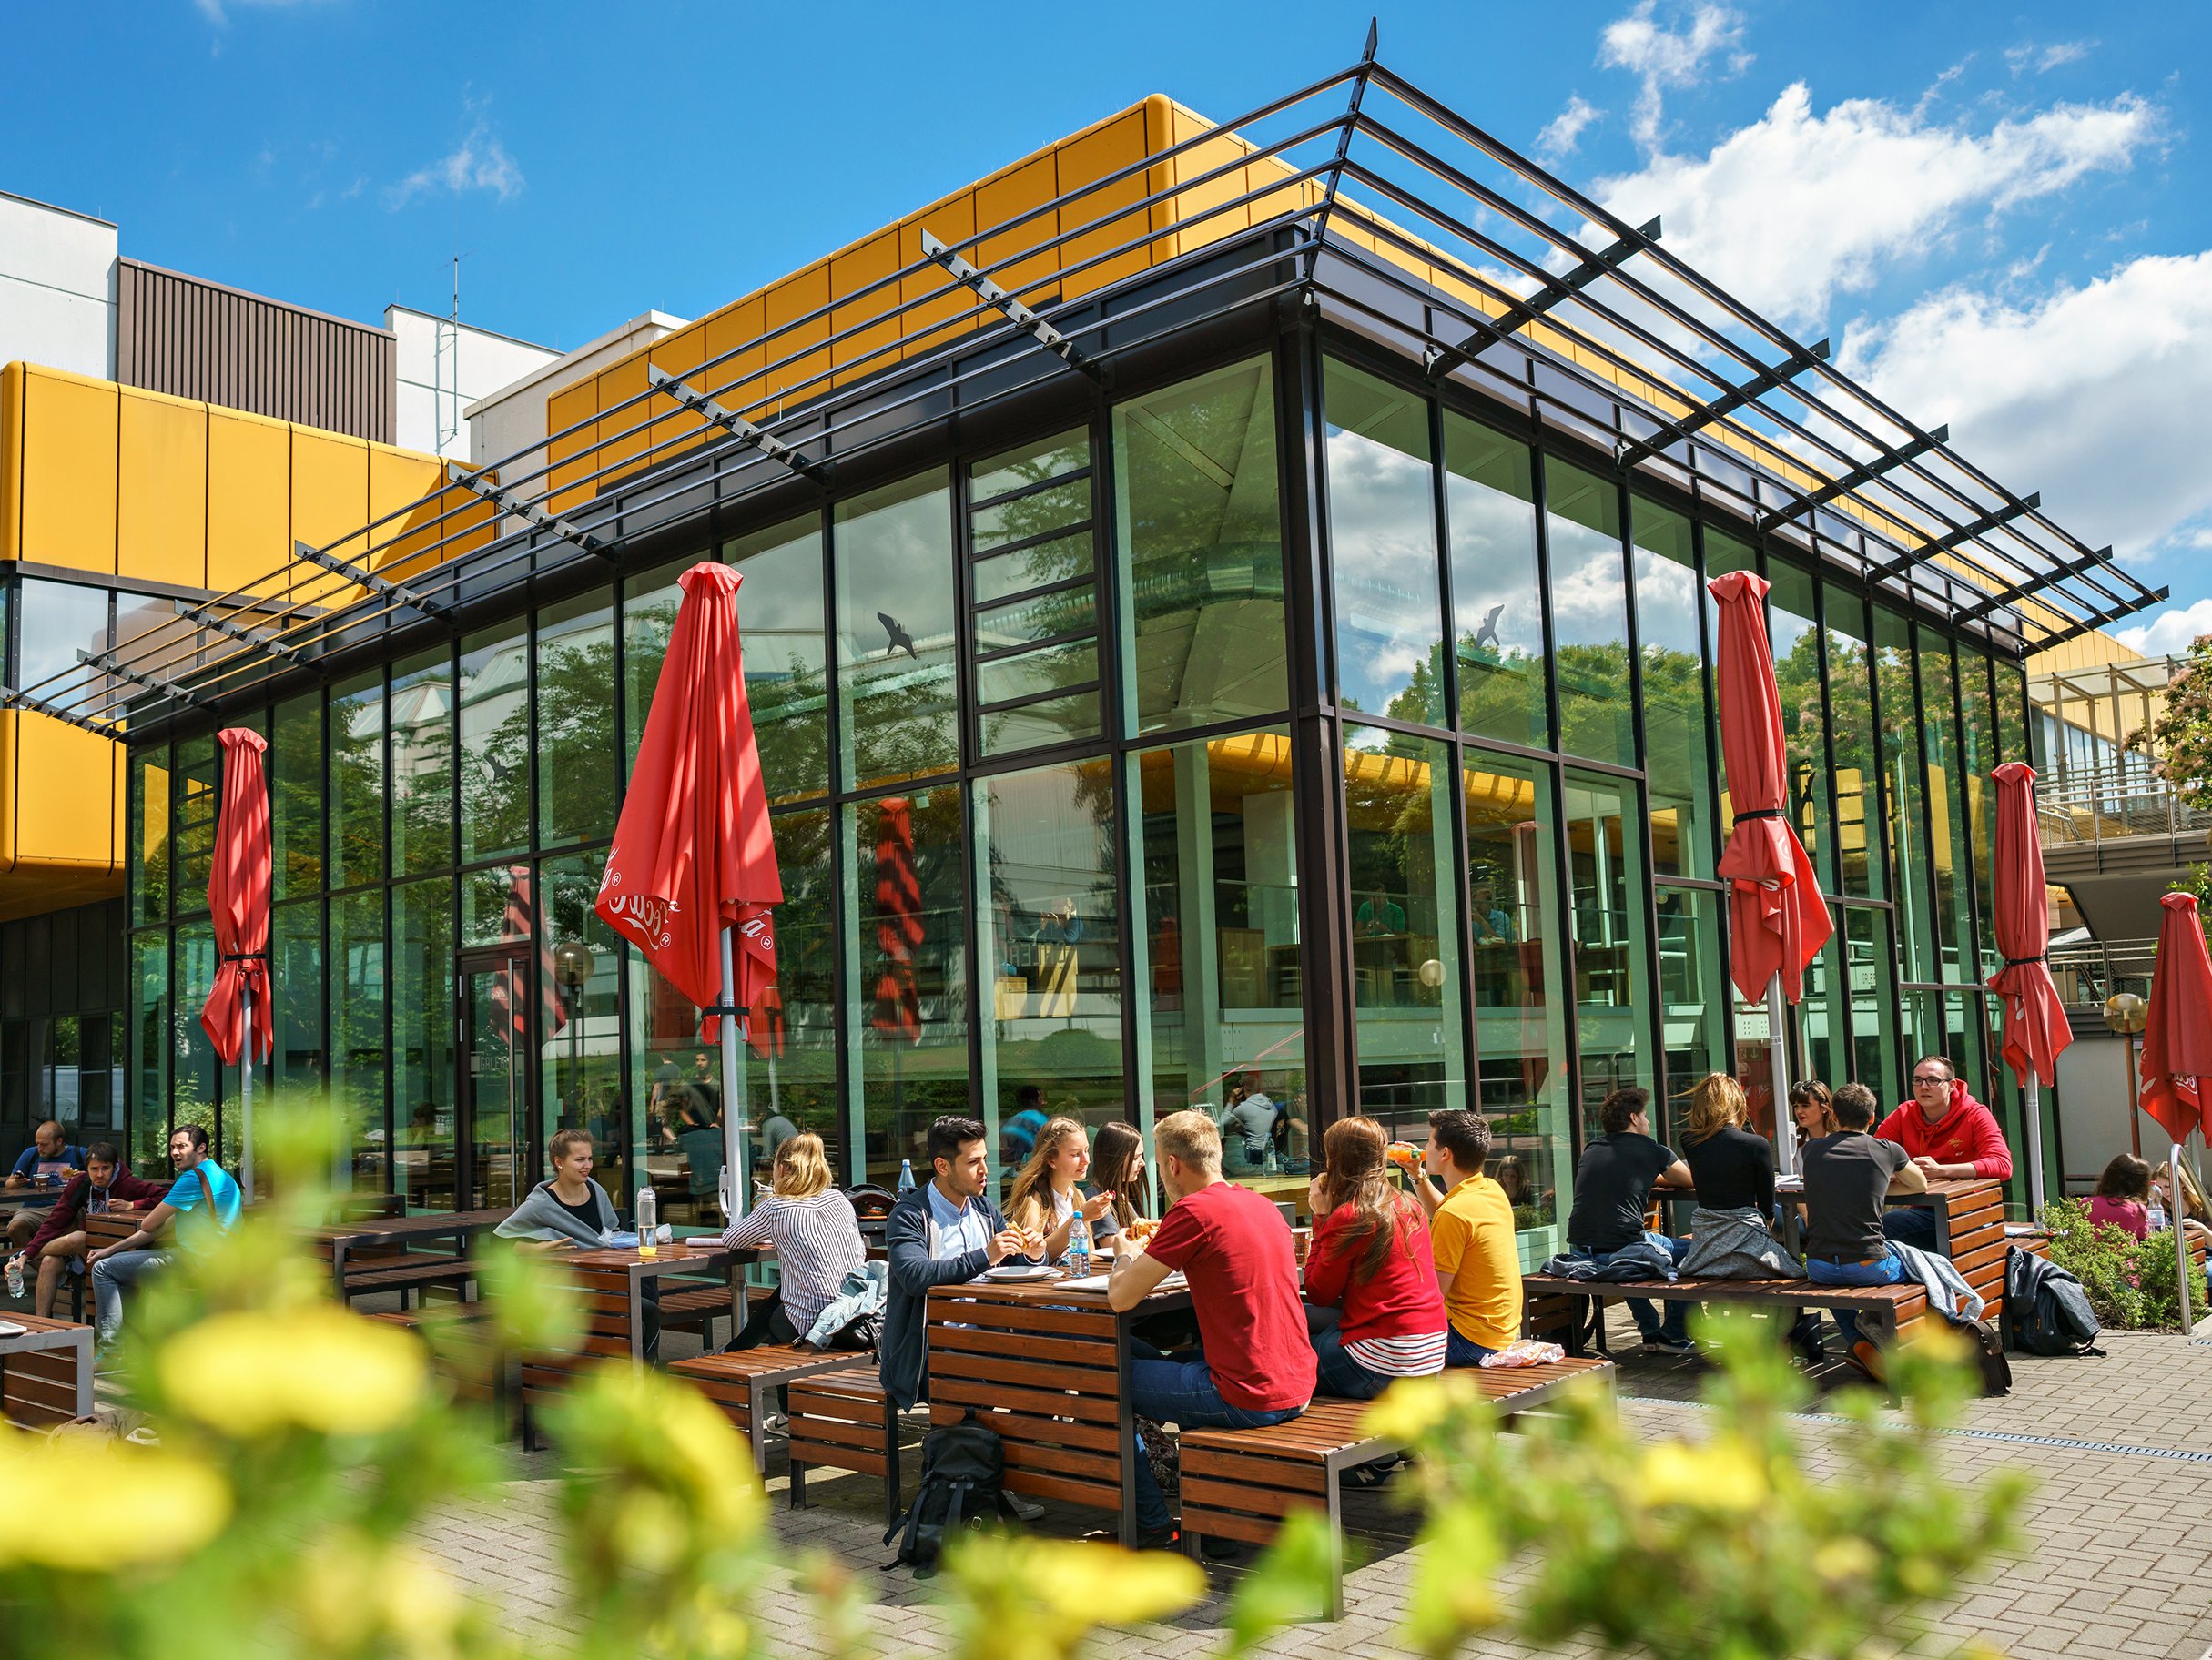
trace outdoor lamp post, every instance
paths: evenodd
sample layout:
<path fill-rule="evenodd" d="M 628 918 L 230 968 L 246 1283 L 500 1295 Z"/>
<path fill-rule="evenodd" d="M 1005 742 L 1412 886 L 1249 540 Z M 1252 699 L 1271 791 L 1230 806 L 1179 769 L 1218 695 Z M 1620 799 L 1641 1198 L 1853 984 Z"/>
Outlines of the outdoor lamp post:
<path fill-rule="evenodd" d="M 2128 1114 L 2132 1154 L 2141 1158 L 2136 1067 L 2134 1049 L 2136 1037 L 2144 1030 L 2147 1017 L 2147 1005 L 2140 996 L 2122 991 L 2110 997 L 2104 1005 L 2104 1016 L 2109 1028 L 2124 1038 L 2129 1109 Z"/>
<path fill-rule="evenodd" d="M 571 1100 L 581 1123 L 583 1110 L 582 1059 L 583 1012 L 583 989 L 595 970 L 596 959 L 592 950 L 580 940 L 570 940 L 558 946 L 553 955 L 554 975 L 571 1006 L 570 1027 L 572 1037 L 572 1068 Z"/>

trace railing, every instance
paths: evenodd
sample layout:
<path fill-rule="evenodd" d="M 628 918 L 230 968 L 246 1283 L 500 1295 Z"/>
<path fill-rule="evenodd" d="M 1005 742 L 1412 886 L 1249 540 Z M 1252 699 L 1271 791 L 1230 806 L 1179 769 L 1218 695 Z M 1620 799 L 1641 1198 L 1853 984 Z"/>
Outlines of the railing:
<path fill-rule="evenodd" d="M 2131 992 L 2142 997 L 2148 995 L 2157 944 L 2156 937 L 2088 942 L 2051 949 L 2048 965 L 2062 998 L 2073 1008 L 2095 1008 L 2117 992 Z"/>
<path fill-rule="evenodd" d="M 2164 782 L 2150 774 L 2147 762 L 2139 759 L 2127 765 L 2055 769 L 2036 783 L 2042 842 L 2045 847 L 2072 846 L 2142 835 L 2200 835 L 2212 829 L 2212 810 L 2187 805 Z"/>

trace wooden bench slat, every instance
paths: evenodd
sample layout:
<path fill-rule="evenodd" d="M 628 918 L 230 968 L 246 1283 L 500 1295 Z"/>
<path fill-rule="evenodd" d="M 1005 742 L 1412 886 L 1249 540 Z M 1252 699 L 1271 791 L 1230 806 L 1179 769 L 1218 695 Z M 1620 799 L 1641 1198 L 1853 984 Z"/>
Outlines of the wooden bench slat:
<path fill-rule="evenodd" d="M 1116 1372 L 1116 1351 L 1111 1343 L 1079 1339 L 1035 1335 L 1012 1335 L 991 1331 L 931 1324 L 928 1335 L 928 1346 L 932 1356 L 943 1351 L 978 1351 L 1091 1371 Z"/>
<path fill-rule="evenodd" d="M 1205 1448 L 1185 1442 L 1181 1449 L 1182 1468 L 1185 1475 L 1204 1474 L 1214 1478 L 1326 1494 L 1326 1471 L 1321 1462 L 1298 1462 L 1241 1452 L 1223 1448 Z"/>
<path fill-rule="evenodd" d="M 1182 1496 L 1187 1517 L 1193 1510 L 1209 1517 L 1226 1513 L 1281 1518 L 1295 1511 L 1325 1506 L 1326 1492 L 1291 1491 L 1243 1483 L 1216 1481 L 1185 1464 L 1182 1477 Z M 1204 1532 L 1217 1531 L 1209 1526 Z"/>
<path fill-rule="evenodd" d="M 959 1377 L 1056 1392 L 1067 1386 L 1070 1376 L 1065 1369 L 1039 1363 L 1001 1359 L 987 1353 L 933 1349 L 928 1358 L 928 1373 L 933 1382 L 939 1377 Z M 1086 1393 L 1111 1400 L 1119 1398 L 1118 1372 L 1096 1372 L 1086 1373 L 1083 1382 Z"/>
<path fill-rule="evenodd" d="M 1011 1387 L 995 1382 L 949 1376 L 939 1371 L 931 1379 L 933 1397 L 948 1403 L 973 1404 L 981 1407 L 1001 1407 L 1050 1418 L 1068 1417 L 1092 1422 L 1119 1423 L 1119 1406 L 1115 1401 L 1087 1394 L 1076 1394 Z"/>

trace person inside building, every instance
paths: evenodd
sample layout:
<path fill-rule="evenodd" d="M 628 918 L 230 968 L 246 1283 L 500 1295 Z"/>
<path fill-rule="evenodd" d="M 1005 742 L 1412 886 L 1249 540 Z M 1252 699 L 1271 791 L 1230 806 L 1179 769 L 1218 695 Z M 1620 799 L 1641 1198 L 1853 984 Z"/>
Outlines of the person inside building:
<path fill-rule="evenodd" d="M 1303 1412 L 1313 1399 L 1317 1375 L 1290 1229 L 1273 1201 L 1223 1176 L 1220 1134 L 1209 1114 L 1189 1108 L 1161 1118 L 1153 1132 L 1157 1173 L 1170 1203 L 1158 1230 L 1138 1252 L 1116 1257 L 1109 1289 L 1111 1306 L 1123 1311 L 1136 1308 L 1172 1270 L 1185 1273 L 1201 1341 L 1199 1353 L 1171 1358 L 1140 1350 L 1131 1363 L 1130 1402 L 1136 1416 L 1188 1429 L 1205 1427 L 1256 1428 L 1283 1422 Z M 1148 1460 L 1135 1465 L 1139 1524 L 1149 1545 L 1171 1541 L 1174 1523 Z"/>
<path fill-rule="evenodd" d="M 680 1098 L 675 1141 L 684 1161 L 687 1197 L 694 1220 L 705 1221 L 719 1207 L 725 1149 L 724 1128 L 719 1121 L 705 1116 L 708 1109 L 705 1097 L 686 1091 Z"/>
<path fill-rule="evenodd" d="M 1972 1095 L 1950 1061 L 1941 1054 L 1922 1056 L 1912 1070 L 1913 1098 L 1894 1108 L 1882 1122 L 1876 1135 L 1903 1147 L 1928 1180 L 1945 1179 L 2008 1179 L 2014 1164 L 2002 1130 L 1990 1108 Z M 1883 1220 L 1886 1236 L 1930 1251 L 1937 1248 L 1939 1220 L 1933 1208 L 1914 1206 L 1893 1209 Z"/>
<path fill-rule="evenodd" d="M 927 1397 L 925 1311 L 928 1290 L 935 1286 L 970 1282 L 1021 1250 L 1021 1235 L 1010 1228 L 987 1192 L 990 1178 L 987 1132 L 981 1120 L 949 1114 L 931 1123 L 925 1143 L 932 1171 L 930 1179 L 901 1194 L 888 1215 L 886 1230 L 889 1279 L 879 1354 L 879 1374 L 888 1397 L 903 1412 Z"/>
<path fill-rule="evenodd" d="M 169 1137 L 169 1156 L 178 1179 L 129 1237 L 86 1254 L 95 1293 L 96 1341 L 102 1351 L 111 1348 L 119 1334 L 124 1316 L 124 1291 L 158 1272 L 173 1260 L 175 1249 L 204 1251 L 211 1241 L 235 1227 L 242 1212 L 242 1196 L 236 1181 L 209 1154 L 208 1132 L 198 1125 L 179 1126 Z M 153 1248 L 173 1222 L 176 1228 L 173 1248 Z"/>
<path fill-rule="evenodd" d="M 119 1152 L 112 1143 L 101 1142 L 86 1149 L 85 1171 L 71 1178 L 53 1207 L 38 1214 L 44 1219 L 15 1260 L 16 1272 L 26 1273 L 36 1265 L 33 1312 L 39 1319 L 52 1318 L 56 1295 L 65 1272 L 82 1273 L 88 1241 L 83 1226 L 86 1215 L 130 1209 L 150 1209 L 163 1199 L 167 1185 L 136 1177 L 122 1169 Z"/>
<path fill-rule="evenodd" d="M 4 1186 L 10 1192 L 28 1191 L 32 1196 L 9 1221 L 7 1240 L 10 1250 L 21 1250 L 44 1221 L 46 1210 L 67 1182 L 70 1176 L 85 1169 L 86 1149 L 67 1143 L 61 1124 L 49 1118 L 36 1126 L 32 1143 L 16 1158 Z"/>
<path fill-rule="evenodd" d="M 1214 1120 L 1224 1148 L 1225 1168 L 1230 1175 L 1253 1175 L 1264 1172 L 1279 1109 L 1262 1088 L 1256 1073 L 1238 1079 L 1227 1093 L 1223 1107 Z"/>
<path fill-rule="evenodd" d="M 1000 1125 L 1001 1169 L 1011 1171 L 1020 1170 L 1033 1151 L 1039 1136 L 1050 1116 L 1044 1109 L 1042 1089 L 1033 1082 L 1018 1086 L 1014 1098 L 1015 1111 Z"/>
<path fill-rule="evenodd" d="M 1467 1108 L 1451 1108 L 1429 1114 L 1429 1134 L 1416 1170 L 1409 1170 L 1414 1193 L 1428 1218 L 1438 1291 L 1446 1313 L 1446 1363 L 1455 1366 L 1478 1365 L 1484 1357 L 1508 1345 L 1518 1336 L 1522 1314 L 1522 1284 L 1510 1196 L 1487 1171 L 1493 1133 L 1487 1118 Z"/>
<path fill-rule="evenodd" d="M 1600 1104 L 1601 1136 L 1588 1143 L 1577 1169 L 1565 1256 L 1604 1266 L 1626 1250 L 1649 1250 L 1679 1263 L 1689 1243 L 1647 1229 L 1645 1220 L 1655 1186 L 1686 1189 L 1692 1185 L 1689 1169 L 1675 1153 L 1650 1135 L 1648 1090 L 1629 1085 L 1611 1091 Z M 1669 1300 L 1663 1317 L 1648 1299 L 1632 1299 L 1626 1304 L 1647 1349 L 1679 1355 L 1695 1351 L 1687 1335 L 1688 1304 Z"/>
<path fill-rule="evenodd" d="M 768 1342 L 789 1344 L 807 1339 L 827 1309 L 845 1293 L 847 1276 L 863 1271 L 868 1257 L 851 1199 L 834 1185 L 823 1141 L 811 1132 L 799 1132 L 779 1144 L 769 1191 L 749 1213 L 731 1223 L 721 1237 L 725 1247 L 774 1247 L 779 1283 L 754 1310 L 746 1326 L 727 1346 L 733 1351 Z"/>
<path fill-rule="evenodd" d="M 1017 1174 L 1009 1193 L 1005 1214 L 1009 1226 L 1042 1243 L 1033 1255 L 1040 1264 L 1062 1264 L 1069 1256 L 1080 1225 L 1087 1260 L 1096 1230 L 1111 1208 L 1114 1195 L 1110 1191 L 1086 1194 L 1082 1185 L 1091 1167 L 1088 1131 L 1080 1119 L 1055 1116 L 1039 1132 L 1033 1150 Z"/>
<path fill-rule="evenodd" d="M 1836 1090 L 1831 1105 L 1840 1126 L 1836 1134 L 1814 1139 L 1805 1149 L 1804 1180 L 1806 1213 L 1805 1264 L 1809 1279 L 1816 1285 L 1866 1287 L 1900 1283 L 1906 1269 L 1882 1230 L 1885 1199 L 1890 1194 L 1924 1192 L 1928 1176 L 1901 1143 L 1872 1134 L 1878 1102 L 1864 1084 L 1850 1083 Z M 1854 1314 L 1839 1309 L 1834 1317 L 1847 1351 L 1860 1368 L 1879 1382 L 1884 1376 L 1879 1351 L 1860 1338 Z"/>
<path fill-rule="evenodd" d="M 1304 1277 L 1307 1321 L 1317 1361 L 1318 1393 L 1360 1400 L 1372 1399 L 1399 1377 L 1432 1375 L 1446 1362 L 1448 1323 L 1425 1209 L 1393 1183 L 1385 1151 L 1389 1139 L 1377 1120 L 1363 1116 L 1338 1120 L 1323 1135 L 1324 1170 L 1312 1182 L 1309 1196 L 1314 1224 Z"/>

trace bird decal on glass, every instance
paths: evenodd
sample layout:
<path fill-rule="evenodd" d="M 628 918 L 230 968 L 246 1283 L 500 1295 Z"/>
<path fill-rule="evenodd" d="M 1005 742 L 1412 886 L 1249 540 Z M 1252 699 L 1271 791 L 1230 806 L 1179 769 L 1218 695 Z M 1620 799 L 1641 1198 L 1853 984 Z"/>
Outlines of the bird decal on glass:
<path fill-rule="evenodd" d="M 909 656 L 918 661 L 918 653 L 912 637 L 898 621 L 887 612 L 878 612 L 878 617 L 887 633 L 889 643 L 884 654 L 887 658 L 903 648 Z"/>
<path fill-rule="evenodd" d="M 1494 652 L 1501 648 L 1497 625 L 1505 605 L 1499 604 L 1491 607 L 1486 615 L 1472 643 L 1472 650 L 1480 651 L 1487 646 Z"/>

